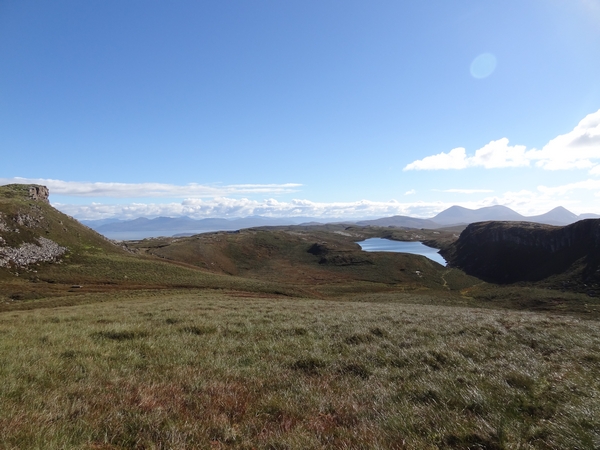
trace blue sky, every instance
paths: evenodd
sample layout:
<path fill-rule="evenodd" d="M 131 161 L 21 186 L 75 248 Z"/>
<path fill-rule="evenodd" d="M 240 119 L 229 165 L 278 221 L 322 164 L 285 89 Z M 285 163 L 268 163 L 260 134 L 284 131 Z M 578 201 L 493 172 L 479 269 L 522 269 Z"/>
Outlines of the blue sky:
<path fill-rule="evenodd" d="M 80 219 L 170 216 L 225 217 L 253 215 L 363 218 L 400 214 L 428 217 L 454 204 L 473 208 L 501 203 L 523 214 L 542 213 L 561 204 L 576 213 L 600 213 L 600 0 L 435 0 L 426 2 L 370 1 L 133 1 L 91 0 L 56 1 L 0 0 L 0 184 L 35 181 L 50 186 L 52 204 Z"/>

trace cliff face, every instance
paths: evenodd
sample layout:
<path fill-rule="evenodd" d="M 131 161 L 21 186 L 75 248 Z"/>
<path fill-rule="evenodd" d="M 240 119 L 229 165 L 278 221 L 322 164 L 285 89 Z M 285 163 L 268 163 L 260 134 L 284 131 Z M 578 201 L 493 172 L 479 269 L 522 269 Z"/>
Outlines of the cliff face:
<path fill-rule="evenodd" d="M 46 186 L 38 185 L 29 185 L 29 197 L 34 200 L 45 201 L 43 202 L 49 203 L 48 196 L 49 198 L 49 190 Z"/>
<path fill-rule="evenodd" d="M 451 266 L 460 268 L 469 274 L 490 282 L 509 283 L 520 281 L 538 281 L 548 277 L 577 269 L 578 276 L 584 281 L 588 280 L 600 282 L 600 219 L 587 219 L 562 227 L 558 227 L 525 222 L 482 222 L 469 225 L 461 234 L 458 240 L 448 248 L 441 252 Z"/>

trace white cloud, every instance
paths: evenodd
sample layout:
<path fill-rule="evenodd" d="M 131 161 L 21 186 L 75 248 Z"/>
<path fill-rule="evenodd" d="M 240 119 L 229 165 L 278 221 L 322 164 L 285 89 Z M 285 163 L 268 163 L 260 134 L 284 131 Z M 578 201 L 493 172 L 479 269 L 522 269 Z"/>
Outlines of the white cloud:
<path fill-rule="evenodd" d="M 427 170 L 450 169 L 463 169 L 469 167 L 500 168 L 509 167 L 520 167 L 529 165 L 529 161 L 526 157 L 526 146 L 510 146 L 508 139 L 503 138 L 491 142 L 475 152 L 475 155 L 467 157 L 465 148 L 456 148 L 447 153 L 442 153 L 424 158 L 407 165 L 403 170 Z"/>
<path fill-rule="evenodd" d="M 407 165 L 403 170 L 427 170 L 450 169 L 463 169 L 469 166 L 466 155 L 466 150 L 463 148 L 456 148 L 447 153 L 442 152 L 436 155 L 425 157 L 424 159 L 415 161 Z"/>
<path fill-rule="evenodd" d="M 406 191 L 404 195 L 412 195 L 416 194 L 417 191 L 414 189 L 410 189 L 412 190 Z"/>
<path fill-rule="evenodd" d="M 524 215 L 534 215 L 544 213 L 560 205 L 576 213 L 587 212 L 600 212 L 595 206 L 597 202 L 586 200 L 582 194 L 570 197 L 567 195 L 574 191 L 587 191 L 590 198 L 600 195 L 600 180 L 590 179 L 580 182 L 550 187 L 541 185 L 534 191 L 526 190 L 512 191 L 467 202 L 426 202 L 422 201 L 404 202 L 393 200 L 382 202 L 363 200 L 352 202 L 316 202 L 304 199 L 296 199 L 289 201 L 282 201 L 272 198 L 259 200 L 246 198 L 235 198 L 224 196 L 209 198 L 190 197 L 180 202 L 150 203 L 133 202 L 126 204 L 93 203 L 85 205 L 52 203 L 60 210 L 79 219 L 101 219 L 108 218 L 131 219 L 142 217 L 153 217 L 166 216 L 170 217 L 187 216 L 198 219 L 212 217 L 245 217 L 255 215 L 270 217 L 310 217 L 326 219 L 359 219 L 400 215 L 428 218 L 453 205 L 457 205 L 473 209 L 496 205 L 505 205 Z M 469 194 L 494 192 L 486 189 L 446 189 L 441 192 Z"/>
<path fill-rule="evenodd" d="M 540 167 L 547 170 L 576 169 L 581 169 L 592 168 L 600 161 L 592 162 L 595 160 L 600 160 L 600 109 L 596 112 L 587 116 L 570 132 L 559 136 L 553 139 L 540 150 L 532 150 L 528 152 L 528 157 L 533 160 L 536 160 L 536 166 Z"/>
<path fill-rule="evenodd" d="M 542 193 L 550 195 L 564 195 L 570 192 L 577 190 L 589 190 L 593 191 L 597 190 L 600 194 L 600 180 L 589 179 L 584 181 L 553 187 L 539 186 L 538 189 Z"/>
<path fill-rule="evenodd" d="M 403 170 L 428 170 L 451 169 L 464 169 L 469 167 L 498 168 L 531 166 L 531 162 L 535 162 L 535 166 L 548 170 L 581 169 L 590 169 L 591 174 L 600 175 L 600 110 L 583 118 L 571 132 L 558 136 L 550 141 L 540 150 L 534 149 L 528 150 L 522 145 L 510 146 L 507 138 L 496 140 L 477 150 L 473 156 L 467 156 L 465 148 L 455 148 L 448 153 L 444 152 L 415 161 L 405 166 Z"/>
<path fill-rule="evenodd" d="M 503 204 L 524 215 L 535 215 L 544 213 L 558 206 L 563 206 L 576 213 L 589 212 L 600 213 L 600 210 L 585 205 L 579 198 L 560 197 L 574 189 L 597 189 L 590 179 L 590 184 L 576 184 L 549 188 L 541 187 L 536 191 L 522 190 L 465 202 L 399 202 L 395 200 L 380 202 L 364 200 L 353 202 L 315 202 L 304 199 L 297 199 L 289 201 L 280 201 L 273 199 L 256 200 L 224 197 L 211 199 L 187 199 L 181 202 L 159 203 L 102 204 L 94 203 L 87 205 L 61 204 L 52 204 L 58 209 L 65 213 L 80 219 L 102 219 L 107 218 L 132 219 L 140 217 L 152 218 L 161 216 L 172 217 L 187 216 L 197 219 L 212 217 L 228 218 L 258 215 L 268 217 L 310 217 L 325 219 L 362 219 L 400 215 L 425 218 L 429 218 L 453 205 L 457 205 L 472 209 Z"/>
<path fill-rule="evenodd" d="M 526 157 L 526 147 L 521 145 L 510 146 L 507 137 L 491 142 L 475 152 L 474 156 L 468 159 L 470 166 L 481 166 L 485 168 L 494 168 L 519 167 L 528 166 L 529 162 Z"/>
<path fill-rule="evenodd" d="M 126 183 L 65 181 L 59 180 L 14 177 L 12 178 L 0 178 L 0 185 L 15 183 L 28 184 L 40 184 L 48 187 L 51 194 L 78 197 L 141 198 L 203 198 L 230 195 L 269 194 L 269 195 L 295 193 L 301 185 L 293 183 L 277 184 L 243 184 L 219 186 L 210 186 L 193 183 L 185 185 L 179 185 L 156 183 Z"/>
<path fill-rule="evenodd" d="M 436 202 L 423 202 L 403 203 L 393 200 L 386 202 L 379 202 L 364 200 L 353 202 L 332 202 L 328 203 L 299 199 L 285 202 L 274 199 L 257 200 L 222 197 L 211 199 L 187 199 L 182 202 L 160 203 L 103 204 L 95 203 L 87 205 L 63 204 L 56 203 L 52 205 L 65 213 L 80 219 L 100 219 L 109 218 L 132 219 L 140 217 L 154 217 L 165 216 L 169 217 L 188 216 L 197 219 L 211 217 L 245 217 L 255 215 L 270 217 L 301 217 L 358 219 L 399 215 L 409 215 L 417 217 L 430 217 L 452 205 L 450 203 Z"/>

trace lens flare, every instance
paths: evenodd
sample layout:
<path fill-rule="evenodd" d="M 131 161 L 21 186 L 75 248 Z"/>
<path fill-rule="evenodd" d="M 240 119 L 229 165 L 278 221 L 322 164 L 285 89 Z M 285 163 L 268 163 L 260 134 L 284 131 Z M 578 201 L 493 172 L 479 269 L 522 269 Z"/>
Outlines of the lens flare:
<path fill-rule="evenodd" d="M 470 66 L 470 72 L 473 77 L 477 79 L 481 79 L 485 78 L 489 76 L 493 73 L 496 68 L 497 64 L 497 59 L 493 54 L 489 53 L 483 53 L 475 58 L 472 62 Z"/>

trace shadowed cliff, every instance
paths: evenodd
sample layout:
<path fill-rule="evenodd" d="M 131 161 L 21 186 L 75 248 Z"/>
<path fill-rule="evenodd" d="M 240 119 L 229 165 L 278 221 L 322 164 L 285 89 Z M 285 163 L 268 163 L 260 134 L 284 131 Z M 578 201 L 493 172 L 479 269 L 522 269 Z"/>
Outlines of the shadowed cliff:
<path fill-rule="evenodd" d="M 600 283 L 600 219 L 587 219 L 562 227 L 558 227 L 526 222 L 482 222 L 469 225 L 461 234 L 457 241 L 441 252 L 452 267 L 460 268 L 469 274 L 490 282 L 501 283 L 511 283 L 521 281 L 538 281 L 561 274 L 567 275 L 577 282 L 586 283 Z"/>

